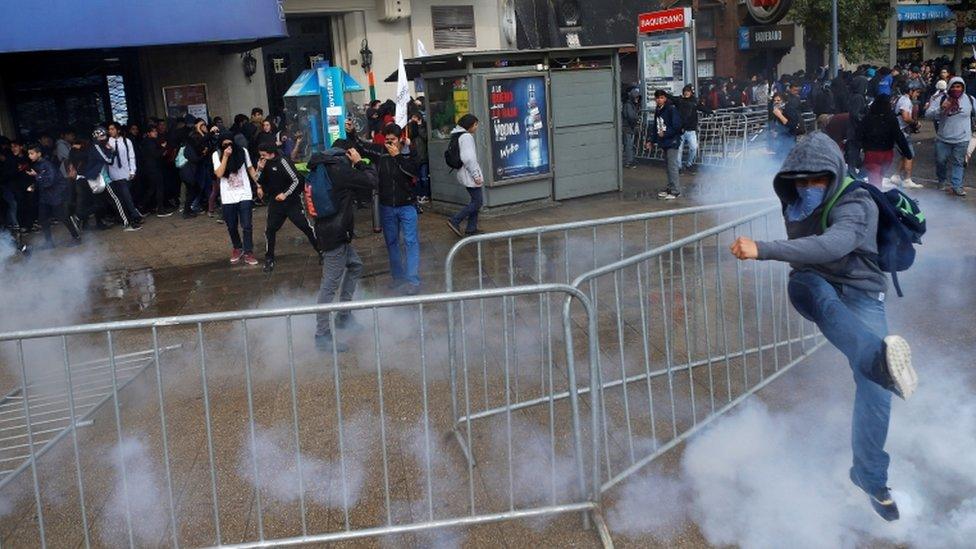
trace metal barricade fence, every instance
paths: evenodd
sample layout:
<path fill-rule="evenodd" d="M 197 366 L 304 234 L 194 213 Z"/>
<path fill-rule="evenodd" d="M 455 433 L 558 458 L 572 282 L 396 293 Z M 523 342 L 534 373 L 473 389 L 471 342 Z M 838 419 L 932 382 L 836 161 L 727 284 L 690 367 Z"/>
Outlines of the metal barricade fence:
<path fill-rule="evenodd" d="M 739 262 L 728 253 L 730 245 L 738 235 L 764 240 L 786 237 L 777 205 L 583 274 L 572 283 L 588 295 L 598 317 L 598 381 L 589 380 L 589 386 L 600 388 L 601 417 L 593 416 L 593 423 L 600 422 L 601 445 L 601 478 L 594 480 L 602 494 L 771 382 L 824 343 L 814 326 L 792 310 L 787 293 L 788 265 L 778 262 Z"/>
<path fill-rule="evenodd" d="M 220 546 L 257 547 L 352 540 L 368 536 L 393 536 L 393 543 L 415 544 L 429 529 L 584 512 L 585 520 L 596 507 L 594 428 L 581 425 L 578 373 L 595 364 L 596 346 L 588 331 L 597 325 L 586 295 L 567 285 L 538 285 L 345 303 L 116 322 L 0 334 L 0 357 L 17 367 L 28 454 L 25 468 L 4 478 L 0 487 L 0 543 L 4 546 Z M 49 397 L 34 380 L 59 375 L 68 411 L 66 435 L 42 456 L 38 450 L 39 416 L 35 402 Z M 109 404 L 82 419 L 77 355 L 105 353 L 111 388 Z M 467 412 L 463 440 L 480 456 L 477 469 L 440 435 L 454 428 L 450 399 L 458 398 Z M 449 304 L 457 311 L 459 388 L 448 374 L 446 309 Z M 552 296 L 586 321 L 562 325 L 559 315 L 533 316 L 534 307 L 526 305 Z M 513 405 L 513 385 L 538 385 L 549 405 L 523 410 Z M 505 413 L 471 422 L 472 402 L 482 397 L 507 404 Z M 133 375 L 121 373 L 130 349 L 146 349 L 151 363 Z M 312 339 L 318 314 L 330 329 L 331 350 L 320 353 Z M 535 368 L 518 372 L 512 369 L 515 342 L 525 367 L 530 356 Z M 475 333 L 491 335 L 486 347 L 466 344 Z"/>
<path fill-rule="evenodd" d="M 698 153 L 694 159 L 684 160 L 691 150 L 685 148 L 681 162 L 716 167 L 741 167 L 747 151 L 749 123 L 748 111 L 740 109 L 724 111 L 715 111 L 710 115 L 700 117 L 697 133 Z M 638 127 L 635 156 L 642 159 L 663 161 L 664 157 L 663 150 L 651 143 L 651 138 L 648 132 L 652 132 L 653 111 L 641 111 Z"/>

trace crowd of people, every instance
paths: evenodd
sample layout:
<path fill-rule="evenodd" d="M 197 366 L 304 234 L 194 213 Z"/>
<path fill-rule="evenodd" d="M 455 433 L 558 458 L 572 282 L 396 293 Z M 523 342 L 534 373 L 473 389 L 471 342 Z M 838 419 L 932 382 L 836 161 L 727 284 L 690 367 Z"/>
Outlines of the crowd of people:
<path fill-rule="evenodd" d="M 813 76 L 800 72 L 770 81 L 757 74 L 748 80 L 720 78 L 702 85 L 699 96 L 692 85 L 686 85 L 680 97 L 673 97 L 664 90 L 655 92 L 655 104 L 648 107 L 646 147 L 656 146 L 663 150 L 667 168 L 667 186 L 658 194 L 661 199 L 673 200 L 682 194 L 678 171 L 693 170 L 698 148 L 698 119 L 722 109 L 750 107 L 768 110 L 768 145 L 777 158 L 784 158 L 799 137 L 809 131 L 805 119 L 814 117 L 817 127 L 832 137 L 841 148 L 851 169 L 863 172 L 869 182 L 881 188 L 920 188 L 913 178 L 914 149 L 912 135 L 919 131 L 922 118 L 931 120 L 936 130 L 935 159 L 939 187 L 958 197 L 964 197 L 963 171 L 975 146 L 970 118 L 976 113 L 973 97 L 976 92 L 976 60 L 968 64 L 964 75 L 954 75 L 948 60 L 939 59 L 912 66 L 877 67 L 865 65 L 830 78 L 824 70 Z M 637 87 L 625 92 L 622 116 L 624 144 L 623 162 L 625 167 L 635 167 L 636 137 L 640 132 L 641 92 Z"/>

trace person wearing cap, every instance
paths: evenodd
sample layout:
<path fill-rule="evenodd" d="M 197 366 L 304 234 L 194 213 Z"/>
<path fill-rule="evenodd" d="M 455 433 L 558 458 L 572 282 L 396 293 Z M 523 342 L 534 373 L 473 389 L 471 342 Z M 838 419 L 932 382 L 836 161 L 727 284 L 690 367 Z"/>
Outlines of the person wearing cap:
<path fill-rule="evenodd" d="M 658 193 L 658 198 L 664 200 L 673 200 L 680 197 L 682 190 L 679 177 L 680 161 L 679 146 L 681 142 L 682 122 L 678 109 L 665 90 L 659 89 L 654 92 L 656 107 L 651 127 L 648 132 L 651 136 L 651 142 L 661 148 L 665 155 L 667 174 L 667 188 Z"/>
<path fill-rule="evenodd" d="M 635 137 L 639 120 L 640 104 L 640 98 L 641 92 L 639 88 L 635 87 L 628 92 L 628 94 L 622 108 L 623 136 L 623 166 L 626 168 L 636 168 L 635 154 L 636 144 Z"/>
<path fill-rule="evenodd" d="M 142 218 L 134 205 L 129 188 L 129 182 L 135 175 L 135 163 L 134 150 L 130 141 L 124 137 L 120 138 L 120 127 L 114 122 L 109 125 L 108 131 L 101 127 L 96 127 L 92 134 L 92 145 L 95 151 L 101 158 L 105 164 L 106 172 L 109 176 L 104 188 L 107 194 L 109 204 L 114 207 L 122 222 L 124 231 L 130 232 L 140 230 Z M 126 159 L 120 159 L 120 155 Z"/>
<path fill-rule="evenodd" d="M 800 315 L 816 324 L 826 339 L 845 355 L 852 370 L 856 387 L 852 423 L 852 466 L 849 471 L 850 480 L 867 494 L 874 510 L 887 521 L 899 519 L 898 507 L 887 485 L 890 458 L 884 449 L 889 427 L 892 393 L 907 400 L 917 386 L 917 376 L 911 364 L 911 350 L 903 337 L 888 334 L 885 312 L 886 279 L 875 259 L 877 252 L 878 208 L 868 189 L 858 188 L 843 193 L 847 168 L 841 151 L 827 135 L 815 131 L 797 144 L 787 157 L 773 182 L 773 188 L 781 203 L 788 239 L 772 241 L 756 241 L 744 236 L 737 238 L 731 246 L 731 253 L 740 260 L 772 260 L 789 262 L 791 268 L 788 285 L 790 302 Z M 822 229 L 821 216 L 830 203 L 826 226 Z"/>
<path fill-rule="evenodd" d="M 965 84 L 961 77 L 954 77 L 949 80 L 947 94 L 937 101 L 933 98 L 925 113 L 926 117 L 935 120 L 939 123 L 935 141 L 936 163 L 936 171 L 939 187 L 958 197 L 965 197 L 967 193 L 963 187 L 964 166 L 967 149 L 973 135 L 972 128 L 973 120 L 976 115 L 976 101 L 972 96 L 965 94 Z"/>
<path fill-rule="evenodd" d="M 694 87 L 689 84 L 684 86 L 681 97 L 677 104 L 683 131 L 678 149 L 678 158 L 681 162 L 684 147 L 688 145 L 688 157 L 686 162 L 682 163 L 682 167 L 688 170 L 693 169 L 698 152 L 698 138 L 697 134 L 699 117 L 699 112 L 706 114 L 712 114 L 711 110 L 705 107 L 697 98 L 694 93 Z"/>

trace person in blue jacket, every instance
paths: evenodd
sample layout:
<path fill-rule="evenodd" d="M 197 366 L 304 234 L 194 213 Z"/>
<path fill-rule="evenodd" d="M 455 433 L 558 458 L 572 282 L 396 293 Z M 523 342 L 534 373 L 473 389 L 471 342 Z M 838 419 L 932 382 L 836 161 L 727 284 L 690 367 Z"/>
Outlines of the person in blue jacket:
<path fill-rule="evenodd" d="M 28 146 L 28 156 L 32 164 L 27 174 L 33 177 L 35 181 L 30 190 L 38 191 L 39 201 L 39 220 L 43 231 L 46 249 L 55 247 L 51 231 L 51 218 L 57 218 L 70 233 L 74 244 L 80 243 L 80 236 L 73 220 L 69 218 L 64 200 L 68 183 L 51 161 L 43 157 L 43 152 L 40 144 L 34 142 Z"/>
<path fill-rule="evenodd" d="M 667 170 L 667 188 L 657 194 L 659 198 L 665 200 L 673 200 L 681 196 L 681 187 L 679 179 L 679 171 L 681 158 L 679 148 L 681 143 L 682 123 L 679 110 L 666 91 L 659 89 L 654 92 L 656 107 L 652 122 L 653 126 L 648 133 L 651 137 L 651 143 L 655 144 L 664 151 Z"/>

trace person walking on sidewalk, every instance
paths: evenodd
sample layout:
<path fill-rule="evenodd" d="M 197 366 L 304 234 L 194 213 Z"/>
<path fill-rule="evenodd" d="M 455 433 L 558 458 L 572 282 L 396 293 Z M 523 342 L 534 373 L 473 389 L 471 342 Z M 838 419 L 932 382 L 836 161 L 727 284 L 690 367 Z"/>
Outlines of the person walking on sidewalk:
<path fill-rule="evenodd" d="M 650 133 L 652 142 L 662 149 L 665 155 L 667 174 L 667 188 L 658 193 L 658 198 L 665 200 L 673 200 L 680 197 L 682 190 L 679 177 L 680 163 L 681 158 L 679 147 L 681 143 L 682 121 L 678 109 L 665 90 L 659 89 L 654 92 L 656 107 Z"/>
<path fill-rule="evenodd" d="M 215 176 L 220 179 L 220 192 L 223 217 L 232 243 L 231 264 L 239 264 L 242 260 L 248 265 L 258 265 L 253 253 L 253 228 L 252 224 L 253 198 L 251 187 L 251 180 L 257 180 L 257 174 L 246 149 L 235 144 L 230 133 L 224 133 L 218 138 L 219 149 L 213 153 L 212 158 Z M 259 198 L 264 195 L 262 188 L 259 184 L 255 189 Z M 243 234 L 243 241 L 238 228 Z"/>
<path fill-rule="evenodd" d="M 45 248 L 55 248 L 51 230 L 51 219 L 57 219 L 69 232 L 73 240 L 73 245 L 80 243 L 80 235 L 74 221 L 68 216 L 66 200 L 66 192 L 69 187 L 68 182 L 50 160 L 44 158 L 41 146 L 37 143 L 32 143 L 28 148 L 28 156 L 31 162 L 31 167 L 27 174 L 35 179 L 34 186 L 38 193 L 39 219 L 45 241 Z"/>
<path fill-rule="evenodd" d="M 639 88 L 635 87 L 629 91 L 622 107 L 622 119 L 623 135 L 622 139 L 623 149 L 623 168 L 636 168 L 635 152 L 637 131 L 640 115 L 640 98 L 641 92 Z"/>
<path fill-rule="evenodd" d="M 712 114 L 711 110 L 707 109 L 697 98 L 694 93 L 694 87 L 689 84 L 683 87 L 682 96 L 678 102 L 678 108 L 682 123 L 682 133 L 678 150 L 679 163 L 682 157 L 684 146 L 688 145 L 688 161 L 681 166 L 686 170 L 690 170 L 694 168 L 699 146 L 697 133 L 699 121 L 699 112 L 706 114 Z"/>
<path fill-rule="evenodd" d="M 959 77 L 952 77 L 949 82 L 946 96 L 937 101 L 931 101 L 925 113 L 926 117 L 935 120 L 938 124 L 935 144 L 937 177 L 940 188 L 962 198 L 967 194 L 963 187 L 964 165 L 968 145 L 972 135 L 972 121 L 976 113 L 974 98 L 966 94 L 964 80 Z"/>
<path fill-rule="evenodd" d="M 819 131 L 796 143 L 772 183 L 782 205 L 788 240 L 755 241 L 745 237 L 738 237 L 731 247 L 732 254 L 740 260 L 773 260 L 789 262 L 792 269 L 789 276 L 788 293 L 792 305 L 805 318 L 815 323 L 828 341 L 846 356 L 852 369 L 856 388 L 852 427 L 853 464 L 848 473 L 852 482 L 868 494 L 873 509 L 887 521 L 899 519 L 898 507 L 887 486 L 889 457 L 884 448 L 889 426 L 892 392 L 907 400 L 918 384 L 908 344 L 902 337 L 888 334 L 885 312 L 886 279 L 877 262 L 879 210 L 869 191 L 861 188 L 843 193 L 846 165 L 841 151 L 829 137 Z M 821 219 L 825 207 L 829 209 L 825 227 Z"/>
<path fill-rule="evenodd" d="M 275 267 L 276 234 L 287 219 L 305 234 L 312 247 L 321 258 L 313 227 L 305 216 L 300 198 L 304 190 L 294 165 L 290 159 L 281 152 L 273 142 L 264 142 L 259 145 L 258 178 L 258 186 L 269 195 L 267 223 L 266 228 L 266 251 L 264 272 L 271 272 Z"/>
<path fill-rule="evenodd" d="M 483 173 L 477 158 L 477 150 L 474 135 L 479 126 L 479 121 L 475 116 L 469 113 L 462 116 L 451 133 L 451 139 L 457 139 L 457 148 L 461 167 L 456 170 L 456 177 L 459 183 L 465 187 L 470 199 L 468 204 L 447 221 L 449 228 L 459 237 L 478 234 L 478 213 L 483 203 Z M 467 221 L 465 232 L 461 232 L 460 223 L 466 219 Z"/>
<path fill-rule="evenodd" d="M 315 231 L 319 249 L 323 251 L 322 276 L 317 301 L 318 305 L 335 302 L 337 290 L 341 302 L 352 301 L 363 267 L 362 261 L 351 243 L 354 237 L 354 200 L 358 194 L 361 199 L 369 200 L 377 184 L 378 179 L 376 171 L 347 141 L 339 139 L 333 143 L 333 148 L 321 153 L 314 153 L 307 164 L 310 171 L 325 170 L 331 186 L 330 201 L 334 209 L 332 215 L 317 215 L 310 185 L 305 186 L 305 197 L 308 211 L 315 219 Z M 320 313 L 316 315 L 315 345 L 322 352 L 344 352 L 349 349 L 344 343 L 336 341 L 332 329 L 345 330 L 359 327 L 349 312 L 335 314 L 334 321 L 329 313 Z"/>

